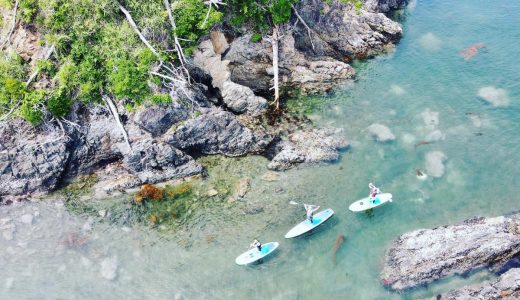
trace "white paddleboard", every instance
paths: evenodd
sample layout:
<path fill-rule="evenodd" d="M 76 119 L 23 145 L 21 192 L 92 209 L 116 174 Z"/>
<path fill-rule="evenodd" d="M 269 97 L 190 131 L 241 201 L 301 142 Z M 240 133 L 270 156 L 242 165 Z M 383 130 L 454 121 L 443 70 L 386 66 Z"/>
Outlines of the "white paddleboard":
<path fill-rule="evenodd" d="M 268 242 L 270 243 L 262 244 L 261 251 L 259 251 L 256 247 L 249 250 L 245 252 L 236 258 L 235 262 L 239 265 L 246 265 L 257 261 L 272 253 L 279 246 L 279 242 Z"/>
<path fill-rule="evenodd" d="M 306 220 L 300 223 L 291 229 L 290 231 L 286 233 L 285 238 L 291 238 L 296 237 L 305 233 L 311 230 L 320 225 L 328 219 L 335 213 L 332 209 L 328 208 L 318 213 L 313 216 L 313 220 L 312 224 L 309 220 Z"/>
<path fill-rule="evenodd" d="M 388 202 L 392 202 L 392 194 L 390 193 L 383 193 L 376 195 L 375 199 L 371 201 L 369 197 L 364 198 L 353 203 L 349 206 L 349 210 L 353 211 L 354 212 L 358 212 L 363 211 L 374 208 Z"/>

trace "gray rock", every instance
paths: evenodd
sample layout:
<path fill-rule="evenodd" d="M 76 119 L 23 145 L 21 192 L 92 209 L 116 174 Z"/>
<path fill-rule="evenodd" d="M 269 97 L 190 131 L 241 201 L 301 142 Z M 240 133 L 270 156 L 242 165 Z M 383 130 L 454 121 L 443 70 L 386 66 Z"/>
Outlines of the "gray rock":
<path fill-rule="evenodd" d="M 279 64 L 280 86 L 298 88 L 301 93 L 315 93 L 321 91 L 327 91 L 338 84 L 353 77 L 355 73 L 354 69 L 348 64 L 329 57 L 315 57 L 305 54 L 296 48 L 296 43 L 292 30 L 288 30 L 281 39 L 279 45 Z M 247 34 L 234 40 L 229 50 L 223 59 L 229 62 L 230 77 L 233 82 L 249 87 L 256 93 L 271 93 L 273 75 L 271 46 L 269 42 L 263 41 L 256 43 L 251 42 L 251 34 Z"/>
<path fill-rule="evenodd" d="M 343 130 L 336 128 L 322 128 L 320 129 L 302 130 L 294 132 L 288 136 L 288 140 L 280 142 L 276 147 L 278 148 L 277 152 L 268 166 L 269 169 L 278 171 L 288 169 L 300 163 L 308 163 L 331 162 L 339 159 L 339 150 L 347 148 L 349 145 L 342 134 Z"/>
<path fill-rule="evenodd" d="M 71 145 L 71 141 L 62 135 L 59 128 L 51 126 L 46 127 L 42 126 L 35 128 L 26 122 L 19 119 L 16 119 L 10 122 L 5 122 L 0 125 L 0 197 L 8 195 L 19 195 L 35 191 L 44 192 L 52 190 L 58 185 L 59 181 L 65 170 L 68 160 L 70 156 L 69 149 Z"/>
<path fill-rule="evenodd" d="M 121 160 L 128 150 L 121 132 L 116 125 L 114 120 L 107 111 L 96 107 L 88 107 L 86 112 L 80 115 L 78 122 L 82 124 L 80 131 L 77 135 L 71 157 L 66 176 L 68 178 L 73 178 L 79 175 L 91 173 L 113 162 Z"/>
<path fill-rule="evenodd" d="M 364 9 L 374 12 L 381 12 L 385 13 L 388 12 L 392 10 L 400 9 L 404 7 L 408 4 L 408 0 L 365 0 L 364 3 Z"/>
<path fill-rule="evenodd" d="M 142 108 L 135 114 L 134 121 L 143 129 L 149 132 L 155 137 L 164 133 L 174 124 L 180 121 L 187 119 L 188 115 L 188 111 L 182 106 L 177 103 L 172 103 L 167 105 L 154 105 Z"/>
<path fill-rule="evenodd" d="M 132 144 L 133 151 L 124 157 L 123 161 L 126 167 L 144 183 L 156 183 L 168 180 L 196 175 L 202 173 L 203 169 L 201 165 L 195 162 L 191 157 L 168 144 L 151 139 L 149 140 L 142 140 Z"/>
<path fill-rule="evenodd" d="M 339 60 L 370 57 L 384 51 L 399 39 L 402 33 L 400 25 L 382 14 L 371 12 L 376 7 L 369 3 L 369 10 L 361 9 L 358 14 L 352 4 L 344 4 L 335 1 L 329 5 L 325 1 L 303 0 L 296 7 L 300 14 L 314 33 L 312 36 L 314 45 L 314 50 L 305 27 L 299 24 L 295 36 L 297 49 L 314 56 L 329 56 Z M 378 6 L 376 11 L 380 11 L 383 6 Z"/>
<path fill-rule="evenodd" d="M 465 273 L 482 267 L 499 268 L 507 261 L 520 254 L 520 213 L 509 217 L 481 218 L 475 218 L 467 220 L 457 225 L 445 226 L 432 229 L 421 229 L 404 234 L 391 244 L 385 255 L 381 278 L 384 285 L 398 291 L 423 285 L 446 276 Z"/>
<path fill-rule="evenodd" d="M 510 299 L 520 299 L 520 268 L 513 268 L 500 276 L 499 278 L 479 284 L 472 285 L 457 289 L 441 295 L 440 299 L 447 300 L 487 300 Z M 437 296 L 431 299 L 439 299 Z"/>
<path fill-rule="evenodd" d="M 212 78 L 212 85 L 217 88 L 220 89 L 223 101 L 230 110 L 236 113 L 247 113 L 254 116 L 257 116 L 265 112 L 267 108 L 267 102 L 264 98 L 256 96 L 250 88 L 234 82 L 230 78 L 229 61 L 221 59 L 221 55 L 216 53 L 217 49 L 215 49 L 211 39 L 203 42 L 198 46 L 198 50 L 194 54 L 194 63 L 209 74 Z M 212 33 L 211 36 L 221 36 L 217 33 Z"/>
<path fill-rule="evenodd" d="M 229 109 L 234 112 L 239 113 L 244 113 L 246 112 L 253 116 L 257 116 L 260 115 L 266 111 L 268 106 L 267 102 L 264 98 L 255 96 L 253 92 L 250 88 L 241 85 L 228 80 L 223 83 L 222 91 L 221 91 L 224 102 Z"/>
<path fill-rule="evenodd" d="M 113 280 L 117 277 L 118 261 L 117 257 L 116 256 L 112 256 L 104 259 L 101 262 L 101 267 L 100 272 L 102 277 L 108 280 Z"/>
<path fill-rule="evenodd" d="M 270 139 L 259 136 L 239 122 L 232 113 L 224 111 L 215 110 L 190 120 L 184 125 L 179 127 L 172 133 L 166 137 L 166 142 L 177 148 L 190 153 L 213 154 L 223 154 L 229 156 L 240 156 L 249 153 L 260 153 L 264 151 L 270 141 Z"/>

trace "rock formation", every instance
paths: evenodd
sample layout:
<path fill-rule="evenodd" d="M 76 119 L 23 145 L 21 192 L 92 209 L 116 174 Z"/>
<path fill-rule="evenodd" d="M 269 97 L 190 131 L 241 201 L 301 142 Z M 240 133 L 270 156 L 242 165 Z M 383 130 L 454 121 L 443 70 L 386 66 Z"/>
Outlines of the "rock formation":
<path fill-rule="evenodd" d="M 430 229 L 421 229 L 404 234 L 391 244 L 385 255 L 381 278 L 384 285 L 392 289 L 399 291 L 423 285 L 444 277 L 457 274 L 464 274 L 476 269 L 486 267 L 497 270 L 508 261 L 520 254 L 520 213 L 508 217 L 482 218 L 473 218 L 456 225 L 446 226 Z"/>
<path fill-rule="evenodd" d="M 513 268 L 508 271 L 495 280 L 488 281 L 484 283 L 467 286 L 459 289 L 453 290 L 447 293 L 439 295 L 431 299 L 452 300 L 464 300 L 468 299 L 483 300 L 514 299 L 520 299 L 520 268 Z"/>

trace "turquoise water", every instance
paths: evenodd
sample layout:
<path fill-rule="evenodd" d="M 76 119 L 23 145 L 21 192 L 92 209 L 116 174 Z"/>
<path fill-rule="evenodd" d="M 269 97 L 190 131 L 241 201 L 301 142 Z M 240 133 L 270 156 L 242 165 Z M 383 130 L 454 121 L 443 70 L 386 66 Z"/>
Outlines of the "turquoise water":
<path fill-rule="evenodd" d="M 5 207 L 0 210 L 1 247 L 0 258 L 0 298 L 84 299 L 145 298 L 169 299 L 413 299 L 432 296 L 455 287 L 492 278 L 492 274 L 478 272 L 467 278 L 449 278 L 424 288 L 400 294 L 384 289 L 378 279 L 384 252 L 390 242 L 406 231 L 454 223 L 475 215 L 494 216 L 520 210 L 518 178 L 520 174 L 520 58 L 517 53 L 520 42 L 520 3 L 513 1 L 455 1 L 440 0 L 414 2 L 405 12 L 402 20 L 404 35 L 395 52 L 357 65 L 358 75 L 355 83 L 323 98 L 323 105 L 311 117 L 319 124 L 344 128 L 351 147 L 336 164 L 319 167 L 299 168 L 283 173 L 279 181 L 267 182 L 261 179 L 266 161 L 260 158 L 239 158 L 235 164 L 256 166 L 253 173 L 231 170 L 252 178 L 251 189 L 245 200 L 200 213 L 176 235 L 146 228 L 104 224 L 70 214 L 58 203 L 45 203 Z M 286 241 L 283 237 L 290 228 L 305 218 L 302 206 L 292 205 L 288 201 L 317 204 L 334 209 L 335 215 L 310 235 Z M 261 264 L 249 267 L 235 266 L 234 260 L 255 237 L 263 242 L 278 241 L 281 247 Z M 394 201 L 374 210 L 371 214 L 348 212 L 347 207 L 351 202 L 367 196 L 369 181 L 375 182 L 385 192 L 393 193 Z M 431 151 L 441 151 L 446 157 L 444 173 L 438 178 L 429 176 L 424 182 L 416 178 L 416 169 L 425 170 L 425 154 Z M 477 97 L 479 90 L 487 86 L 505 90 L 510 102 L 508 106 L 496 107 Z M 370 137 L 366 129 L 372 122 L 389 126 L 396 138 L 393 142 L 382 144 Z M 486 44 L 472 59 L 465 61 L 458 52 L 475 43 Z M 413 147 L 433 130 L 440 130 L 445 139 L 431 144 Z M 438 124 L 425 123 L 421 114 L 426 111 L 438 113 Z M 338 235 L 345 235 L 345 241 L 338 251 L 334 265 L 332 249 Z M 70 232 L 79 232 L 79 242 L 70 244 Z M 261 208 L 257 214 L 246 214 L 252 208 Z"/>

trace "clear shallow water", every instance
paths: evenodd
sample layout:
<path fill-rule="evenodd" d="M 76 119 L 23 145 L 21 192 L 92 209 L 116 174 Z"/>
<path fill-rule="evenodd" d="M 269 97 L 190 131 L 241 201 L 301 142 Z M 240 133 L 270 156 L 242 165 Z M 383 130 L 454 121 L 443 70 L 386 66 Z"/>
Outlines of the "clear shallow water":
<path fill-rule="evenodd" d="M 489 278 L 490 274 L 479 272 L 467 279 L 449 278 L 431 286 L 402 294 L 393 293 L 383 288 L 378 279 L 384 252 L 388 244 L 400 234 L 411 230 L 453 223 L 475 215 L 494 216 L 520 210 L 520 201 L 513 196 L 519 194 L 520 126 L 520 58 L 517 53 L 520 42 L 520 4 L 513 1 L 420 1 L 407 10 L 403 25 L 405 35 L 394 53 L 358 65 L 358 78 L 355 84 L 323 99 L 325 105 L 313 116 L 318 124 L 343 127 L 352 145 L 337 164 L 292 170 L 282 174 L 278 182 L 266 182 L 260 179 L 266 160 L 259 158 L 238 159 L 236 170 L 229 167 L 228 172 L 243 172 L 244 165 L 251 165 L 252 188 L 245 201 L 201 212 L 182 231 L 174 235 L 140 227 L 131 228 L 97 223 L 68 213 L 60 204 L 49 203 L 4 207 L 0 210 L 0 271 L 0 298 L 85 299 L 129 298 L 190 299 L 412 299 L 432 296 L 455 287 Z M 292 240 L 283 240 L 284 234 L 304 217 L 303 207 L 288 204 L 290 200 L 317 204 L 335 209 L 336 215 L 310 236 Z M 261 265 L 244 268 L 235 265 L 234 260 L 256 236 L 263 242 L 280 241 L 279 251 Z M 371 215 L 349 213 L 348 204 L 367 195 L 368 181 L 375 181 L 383 190 L 394 194 L 394 202 L 374 211 Z M 425 168 L 425 154 L 430 151 L 442 151 L 447 157 L 445 174 L 441 177 L 418 181 L 414 170 Z M 478 90 L 486 85 L 507 90 L 510 106 L 497 108 L 477 98 Z M 414 148 L 431 130 L 420 114 L 427 110 L 440 113 L 436 128 L 446 135 L 443 141 Z M 366 127 L 376 122 L 387 125 L 397 138 L 392 144 L 378 144 L 366 133 Z M 458 53 L 475 42 L 487 44 L 471 60 L 465 61 Z M 338 234 L 345 235 L 346 241 L 337 253 L 337 266 L 332 263 L 332 247 Z M 262 212 L 251 216 L 243 212 L 262 207 Z"/>

